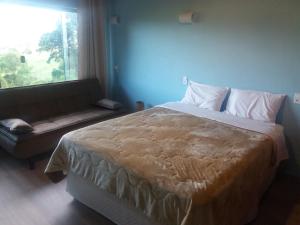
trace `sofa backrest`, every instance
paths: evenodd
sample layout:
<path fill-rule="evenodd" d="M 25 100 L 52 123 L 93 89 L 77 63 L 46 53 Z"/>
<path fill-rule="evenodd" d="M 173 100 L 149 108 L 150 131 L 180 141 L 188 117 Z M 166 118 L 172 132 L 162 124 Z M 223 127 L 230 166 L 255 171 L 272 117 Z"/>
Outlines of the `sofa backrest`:
<path fill-rule="evenodd" d="M 101 92 L 99 82 L 95 79 L 88 79 L 86 80 L 81 80 L 71 81 L 41 85 L 15 88 L 4 89 L 0 90 L 0 119 L 11 118 L 20 118 L 30 123 L 36 121 L 59 115 L 78 111 L 87 108 L 101 98 Z"/>

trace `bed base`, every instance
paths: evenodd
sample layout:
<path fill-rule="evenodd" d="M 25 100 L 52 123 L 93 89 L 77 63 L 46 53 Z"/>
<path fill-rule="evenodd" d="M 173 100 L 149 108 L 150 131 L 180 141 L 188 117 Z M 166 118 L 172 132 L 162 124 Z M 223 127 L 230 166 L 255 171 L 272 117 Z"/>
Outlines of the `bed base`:
<path fill-rule="evenodd" d="M 113 195 L 100 189 L 95 185 L 79 176 L 75 175 L 74 173 L 70 172 L 67 177 L 67 191 L 77 200 L 92 209 L 99 213 L 118 225 L 161 225 L 154 222 L 151 222 L 142 212 L 137 209 L 130 207 L 122 200 L 118 199 Z"/>
<path fill-rule="evenodd" d="M 158 223 L 150 221 L 150 219 L 143 214 L 143 212 L 138 209 L 129 206 L 126 202 L 116 198 L 113 194 L 104 191 L 100 189 L 94 184 L 79 176 L 71 172 L 67 175 L 67 191 L 77 200 L 88 207 L 99 213 L 113 222 L 118 225 L 163 225 Z M 244 224 L 248 224 L 256 218 L 258 210 L 258 206 L 253 207 L 255 208 L 250 209 L 247 217 Z M 275 173 L 270 177 L 269 184 L 265 189 L 266 191 L 275 176 Z"/>

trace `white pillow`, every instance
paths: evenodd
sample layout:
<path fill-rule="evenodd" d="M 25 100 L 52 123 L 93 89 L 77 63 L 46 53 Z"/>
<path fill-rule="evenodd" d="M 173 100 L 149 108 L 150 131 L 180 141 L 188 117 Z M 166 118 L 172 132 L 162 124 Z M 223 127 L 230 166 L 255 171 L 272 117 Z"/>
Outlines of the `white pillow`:
<path fill-rule="evenodd" d="M 196 105 L 197 107 L 216 111 L 220 111 L 221 107 L 229 89 L 224 87 L 218 87 L 207 85 L 201 84 L 191 81 L 189 81 L 188 87 L 186 91 L 185 95 L 181 102 L 183 103 Z"/>
<path fill-rule="evenodd" d="M 286 95 L 278 94 L 274 94 L 266 92 L 252 91 L 242 90 L 236 89 L 232 89 L 229 97 L 225 113 L 231 114 L 235 116 L 256 120 L 268 122 L 275 122 L 279 110 Z"/>

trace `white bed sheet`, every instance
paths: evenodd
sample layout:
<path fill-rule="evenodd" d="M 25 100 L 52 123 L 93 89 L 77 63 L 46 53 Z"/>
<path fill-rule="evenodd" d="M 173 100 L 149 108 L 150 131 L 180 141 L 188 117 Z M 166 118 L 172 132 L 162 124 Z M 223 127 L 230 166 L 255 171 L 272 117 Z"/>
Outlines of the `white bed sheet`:
<path fill-rule="evenodd" d="M 288 159 L 289 156 L 288 153 L 285 141 L 284 130 L 283 126 L 278 124 L 260 121 L 243 118 L 238 117 L 227 114 L 223 112 L 220 112 L 204 109 L 199 108 L 191 104 L 187 104 L 179 102 L 170 102 L 163 104 L 156 107 L 161 107 L 189 114 L 199 117 L 206 118 L 237 127 L 257 132 L 262 133 L 269 136 L 273 140 L 275 145 L 275 149 L 277 152 L 277 166 L 282 161 Z"/>

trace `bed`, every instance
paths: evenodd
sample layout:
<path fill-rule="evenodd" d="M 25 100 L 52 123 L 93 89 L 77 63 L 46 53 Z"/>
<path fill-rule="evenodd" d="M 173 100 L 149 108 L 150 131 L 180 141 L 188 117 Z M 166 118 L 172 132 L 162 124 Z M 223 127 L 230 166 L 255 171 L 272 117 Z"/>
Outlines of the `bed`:
<path fill-rule="evenodd" d="M 162 105 L 143 111 L 83 128 L 64 135 L 50 160 L 45 172 L 51 177 L 61 179 L 63 174 L 67 175 L 67 190 L 76 199 L 105 216 L 119 225 L 244 225 L 255 217 L 261 197 L 271 183 L 280 162 L 288 157 L 284 141 L 283 128 L 279 125 L 235 117 L 224 113 L 201 109 L 191 105 L 176 102 Z"/>

